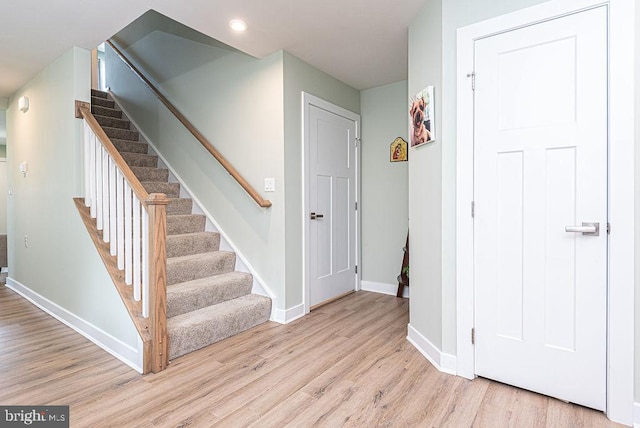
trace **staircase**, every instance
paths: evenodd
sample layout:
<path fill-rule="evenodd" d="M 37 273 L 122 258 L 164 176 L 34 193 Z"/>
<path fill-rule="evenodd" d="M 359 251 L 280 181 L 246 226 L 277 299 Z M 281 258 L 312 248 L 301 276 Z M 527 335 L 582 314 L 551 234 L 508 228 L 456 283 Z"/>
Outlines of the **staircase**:
<path fill-rule="evenodd" d="M 220 250 L 220 235 L 216 232 L 205 231 L 206 219 L 204 215 L 192 214 L 193 202 L 190 198 L 180 198 L 180 184 L 169 182 L 169 170 L 158 167 L 158 156 L 149 153 L 149 144 L 140 141 L 140 136 L 106 92 L 92 90 L 91 112 L 148 193 L 164 193 L 170 200 L 167 210 L 167 324 L 169 339 L 169 359 L 175 358 L 244 331 L 268 320 L 270 315 L 272 302 L 269 298 L 251 293 L 254 278 L 248 273 L 235 271 L 236 254 L 232 252 Z"/>

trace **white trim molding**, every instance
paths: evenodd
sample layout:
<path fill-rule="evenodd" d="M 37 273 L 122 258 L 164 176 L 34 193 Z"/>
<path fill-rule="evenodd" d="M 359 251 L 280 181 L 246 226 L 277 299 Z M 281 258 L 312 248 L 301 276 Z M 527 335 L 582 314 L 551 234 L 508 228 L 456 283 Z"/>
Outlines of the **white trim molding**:
<path fill-rule="evenodd" d="M 281 324 L 287 324 L 300 318 L 305 315 L 305 307 L 303 303 L 288 309 L 275 309 L 273 313 L 272 321 L 277 322 Z"/>
<path fill-rule="evenodd" d="M 635 91 L 635 30 L 635 0 L 553 0 L 458 29 L 457 34 L 457 214 L 456 262 L 457 279 L 457 375 L 472 379 L 475 375 L 474 352 L 469 335 L 474 324 L 473 269 L 473 222 L 468 211 L 469 204 L 473 199 L 473 97 L 469 90 L 467 75 L 474 67 L 474 42 L 481 38 L 603 5 L 608 8 L 609 16 L 609 218 L 610 225 L 608 268 L 608 331 L 607 416 L 612 420 L 630 426 L 634 420 L 634 287 L 635 265 L 634 243 L 635 217 L 634 207 L 635 191 L 634 187 L 635 157 L 634 149 Z"/>
<path fill-rule="evenodd" d="M 442 352 L 425 337 L 420 333 L 410 324 L 408 324 L 408 331 L 407 340 L 439 371 L 447 374 L 456 375 L 456 356 L 450 354 L 446 354 Z"/>
<path fill-rule="evenodd" d="M 142 374 L 143 358 L 141 346 L 141 339 L 138 340 L 138 349 L 135 349 L 90 323 L 65 309 L 17 281 L 11 278 L 7 278 L 6 287 L 12 290 L 23 297 L 48 314 L 69 327 L 135 370 Z"/>
<path fill-rule="evenodd" d="M 634 428 L 640 428 L 640 402 L 635 402 L 634 405 L 634 415 L 633 424 Z"/>
<path fill-rule="evenodd" d="M 367 291 L 374 292 L 382 294 L 396 296 L 397 294 L 398 284 L 390 284 L 363 280 L 361 283 L 361 291 Z M 409 287 L 404 287 L 403 294 L 402 298 L 409 298 Z"/>

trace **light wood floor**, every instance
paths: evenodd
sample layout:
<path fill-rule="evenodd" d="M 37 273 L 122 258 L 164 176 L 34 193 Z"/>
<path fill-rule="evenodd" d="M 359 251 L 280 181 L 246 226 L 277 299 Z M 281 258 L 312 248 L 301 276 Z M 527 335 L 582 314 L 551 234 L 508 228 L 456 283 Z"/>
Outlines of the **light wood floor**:
<path fill-rule="evenodd" d="M 311 315 L 285 326 L 269 323 L 175 360 L 166 371 L 155 375 L 141 376 L 81 336 L 38 309 L 7 288 L 0 286 L 0 405 L 70 405 L 71 427 L 167 427 L 208 426 L 305 427 L 309 426 L 468 427 L 599 427 L 616 426 L 598 412 L 480 378 L 470 381 L 438 372 L 407 342 L 408 300 L 366 292 L 358 292 L 313 311 Z"/>

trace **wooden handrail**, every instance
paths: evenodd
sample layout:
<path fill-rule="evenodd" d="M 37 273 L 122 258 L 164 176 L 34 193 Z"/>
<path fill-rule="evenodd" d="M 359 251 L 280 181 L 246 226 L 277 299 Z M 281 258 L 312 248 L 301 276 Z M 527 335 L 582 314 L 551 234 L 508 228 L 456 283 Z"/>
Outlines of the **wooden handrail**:
<path fill-rule="evenodd" d="M 154 94 L 173 114 L 201 144 L 222 166 L 240 185 L 252 198 L 260 207 L 267 208 L 272 205 L 271 201 L 263 199 L 259 194 L 226 159 L 222 155 L 207 139 L 202 133 L 198 131 L 192 123 L 157 89 L 139 70 L 114 44 L 111 40 L 107 40 L 106 42 L 120 58 Z"/>
<path fill-rule="evenodd" d="M 141 202 L 147 205 L 150 198 L 148 193 L 137 178 L 105 132 L 99 124 L 89 109 L 85 107 L 79 107 L 79 111 L 81 115 L 85 120 L 91 129 L 101 142 L 105 149 L 115 162 L 117 167 L 121 172 L 133 191 Z"/>
<path fill-rule="evenodd" d="M 133 172 L 88 108 L 80 102 L 76 102 L 76 117 L 82 117 L 111 158 L 127 183 L 148 214 L 148 266 L 143 267 L 148 271 L 149 296 L 147 304 L 149 305 L 149 319 L 145 320 L 141 312 L 143 306 L 132 298 L 130 287 L 123 287 L 124 279 L 108 249 L 97 233 L 91 234 L 98 250 L 105 247 L 101 255 L 107 267 L 143 341 L 143 373 L 153 372 L 158 373 L 168 366 L 168 336 L 166 310 L 167 301 L 166 284 L 166 207 L 170 200 L 162 193 L 148 193 Z M 84 202 L 75 201 L 78 207 L 88 228 L 92 226 L 89 212 L 83 209 Z"/>

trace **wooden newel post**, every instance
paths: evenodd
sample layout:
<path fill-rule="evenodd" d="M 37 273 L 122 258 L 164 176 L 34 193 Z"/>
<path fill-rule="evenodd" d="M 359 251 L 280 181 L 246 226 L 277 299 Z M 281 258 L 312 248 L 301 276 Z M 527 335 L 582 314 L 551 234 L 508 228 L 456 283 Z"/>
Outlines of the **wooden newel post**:
<path fill-rule="evenodd" d="M 167 314 L 166 270 L 166 206 L 170 200 L 163 194 L 153 192 L 145 202 L 147 207 L 149 222 L 149 295 L 149 324 L 152 330 L 151 359 L 151 371 L 156 373 L 165 369 L 168 364 L 168 351 Z"/>

